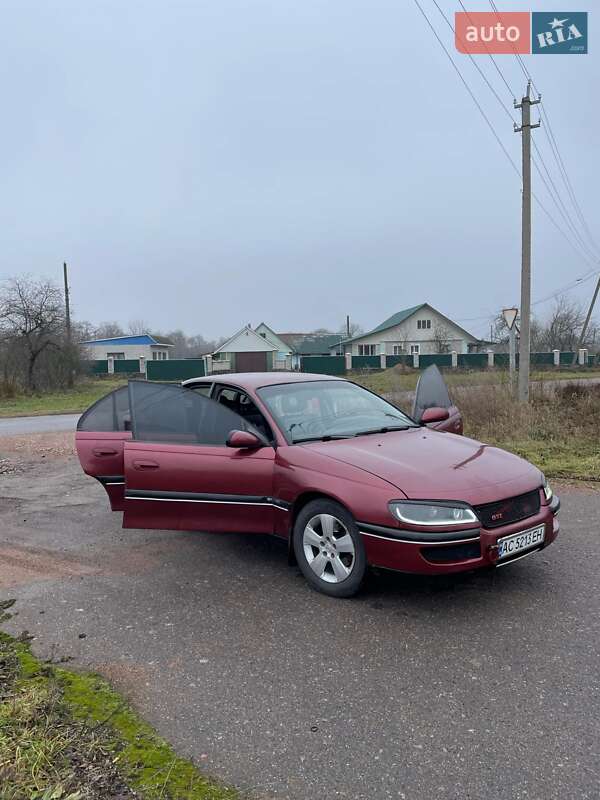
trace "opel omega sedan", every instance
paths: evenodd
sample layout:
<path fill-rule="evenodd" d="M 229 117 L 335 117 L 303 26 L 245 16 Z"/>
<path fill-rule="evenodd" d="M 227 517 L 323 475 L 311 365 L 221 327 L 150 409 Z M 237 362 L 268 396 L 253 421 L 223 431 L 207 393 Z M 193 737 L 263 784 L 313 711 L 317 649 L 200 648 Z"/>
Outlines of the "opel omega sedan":
<path fill-rule="evenodd" d="M 323 375 L 275 372 L 221 375 L 190 380 L 181 385 L 134 381 L 102 398 L 81 416 L 75 439 L 83 470 L 104 485 L 114 511 L 123 512 L 123 527 L 259 534 L 271 534 L 288 541 L 289 553 L 313 588 L 336 597 L 349 597 L 358 591 L 369 565 L 410 573 L 441 574 L 507 564 L 548 546 L 557 537 L 559 503 L 539 469 L 513 454 L 462 436 L 462 420 L 436 367 L 421 376 L 411 417 L 378 395 L 348 380 Z"/>

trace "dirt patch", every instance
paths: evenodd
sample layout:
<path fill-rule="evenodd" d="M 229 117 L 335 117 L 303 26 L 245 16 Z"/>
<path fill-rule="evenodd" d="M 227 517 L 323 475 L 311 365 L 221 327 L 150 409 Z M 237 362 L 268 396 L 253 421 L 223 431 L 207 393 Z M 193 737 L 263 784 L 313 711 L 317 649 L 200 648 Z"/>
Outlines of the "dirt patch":
<path fill-rule="evenodd" d="M 72 455 L 76 452 L 74 434 L 71 430 L 66 432 L 42 433 L 23 434 L 4 436 L 0 437 L 0 465 L 3 460 L 15 462 L 26 460 L 64 457 Z M 5 458 L 12 456 L 14 458 Z"/>
<path fill-rule="evenodd" d="M 0 588 L 5 589 L 36 580 L 88 575 L 96 573 L 100 570 L 91 565 L 47 549 L 22 547 L 17 545 L 1 545 L 0 550 Z"/>
<path fill-rule="evenodd" d="M 14 544 L 0 544 L 0 589 L 6 589 L 29 583 L 45 580 L 95 575 L 108 576 L 125 576 L 150 572 L 162 562 L 165 553 L 171 551 L 170 543 L 147 542 L 141 545 L 111 552 L 108 556 L 103 554 L 84 556 L 72 555 L 50 549 Z"/>

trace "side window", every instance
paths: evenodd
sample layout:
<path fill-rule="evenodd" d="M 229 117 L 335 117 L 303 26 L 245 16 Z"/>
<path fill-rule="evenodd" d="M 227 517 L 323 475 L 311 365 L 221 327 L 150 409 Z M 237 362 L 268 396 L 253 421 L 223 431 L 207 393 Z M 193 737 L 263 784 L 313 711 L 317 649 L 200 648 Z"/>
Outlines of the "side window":
<path fill-rule="evenodd" d="M 229 408 L 239 415 L 255 429 L 259 431 L 267 440 L 273 440 L 273 435 L 271 429 L 265 418 L 251 398 L 245 393 L 241 391 L 227 387 L 222 387 L 218 393 L 218 402 Z"/>
<path fill-rule="evenodd" d="M 133 422 L 133 435 L 135 440 L 181 444 L 224 446 L 231 430 L 248 430 L 254 431 L 253 427 L 230 409 L 190 389 L 169 384 L 160 384 L 141 381 L 130 381 L 129 392 Z"/>
<path fill-rule="evenodd" d="M 78 421 L 77 431 L 100 432 L 123 431 L 130 429 L 130 412 L 128 387 L 124 386 L 110 393 L 98 401 L 85 411 Z"/>

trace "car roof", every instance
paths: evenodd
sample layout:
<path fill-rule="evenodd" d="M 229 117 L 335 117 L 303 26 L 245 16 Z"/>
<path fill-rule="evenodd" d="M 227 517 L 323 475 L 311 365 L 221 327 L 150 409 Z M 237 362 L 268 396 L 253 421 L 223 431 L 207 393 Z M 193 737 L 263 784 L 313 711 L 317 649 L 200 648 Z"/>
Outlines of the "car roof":
<path fill-rule="evenodd" d="M 183 386 L 201 381 L 208 383 L 219 382 L 236 385 L 242 388 L 254 390 L 263 386 L 326 380 L 343 381 L 344 379 L 339 377 L 321 374 L 292 372 L 253 372 L 249 373 L 219 373 L 186 380 L 182 382 Z"/>

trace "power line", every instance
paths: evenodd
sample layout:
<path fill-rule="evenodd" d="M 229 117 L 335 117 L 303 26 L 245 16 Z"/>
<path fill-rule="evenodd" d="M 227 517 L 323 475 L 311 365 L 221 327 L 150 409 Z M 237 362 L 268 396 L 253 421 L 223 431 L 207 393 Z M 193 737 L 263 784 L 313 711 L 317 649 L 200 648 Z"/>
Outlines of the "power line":
<path fill-rule="evenodd" d="M 541 95 L 531 75 L 527 69 L 521 57 L 517 52 L 512 42 L 511 45 L 513 53 L 525 76 L 531 83 L 540 101 L 540 113 L 544 120 L 545 124 L 543 127 L 549 142 L 564 183 L 576 213 L 585 232 L 593 248 L 596 252 L 600 252 L 600 249 L 592 235 L 578 201 L 558 147 L 558 144 L 554 135 L 547 110 L 544 104 L 541 100 Z M 491 6 L 500 21 L 499 11 L 494 0 L 489 0 Z M 461 6 L 464 7 L 461 1 Z"/>
<path fill-rule="evenodd" d="M 521 178 L 519 170 L 496 133 L 483 109 L 434 27 L 420 3 L 415 0 L 418 9 L 474 102 L 513 168 Z M 575 241 L 583 240 L 577 231 L 557 189 L 540 151 L 536 145 L 536 150 L 556 195 L 557 201 L 536 162 L 535 165 L 551 197 L 557 206 L 559 213 L 565 220 L 575 235 Z M 570 284 L 543 298 L 534 301 L 531 305 L 539 305 L 585 282 L 595 275 L 600 273 L 600 270 L 592 269 Z M 560 233 L 580 256 L 588 263 L 592 263 L 587 255 L 587 247 L 581 252 L 578 247 L 560 227 L 537 196 L 533 194 L 534 199 Z M 471 55 L 467 54 L 486 84 L 502 107 L 514 123 L 514 118 L 503 102 L 483 71 L 476 63 Z M 488 54 L 509 92 L 514 95 L 502 72 L 486 47 Z M 455 29 L 436 0 L 432 1 L 454 34 Z M 531 81 L 538 95 L 540 95 L 522 61 L 515 52 L 516 56 L 527 79 Z M 463 322 L 489 320 L 495 317 L 477 317 L 458 320 Z M 497 15 L 499 13 L 492 0 L 489 1 Z M 467 13 L 463 3 L 459 0 L 461 7 Z"/>
<path fill-rule="evenodd" d="M 579 286 L 587 282 L 600 273 L 600 269 L 592 270 L 587 273 L 548 295 L 533 302 L 532 305 L 539 305 L 566 293 Z"/>
<path fill-rule="evenodd" d="M 536 194 L 532 192 L 533 198 L 563 237 L 583 259 L 590 263 L 590 258 L 587 253 L 588 249 L 584 243 L 582 251 L 578 246 L 578 242 L 581 237 L 576 230 L 570 218 L 562 211 L 553 195 L 551 190 L 534 159 L 534 163 L 551 197 L 557 206 L 558 211 L 572 231 L 575 237 L 575 244 L 571 241 L 568 235 L 562 230 Z M 467 83 L 420 4 L 415 0 L 418 7 L 441 46 L 485 119 L 492 132 L 520 178 L 521 174 L 518 168 L 506 150 Z M 471 54 L 467 53 L 470 60 L 502 108 L 514 125 L 515 121 L 512 113 L 502 100 L 489 80 Z M 454 27 L 437 1 L 432 0 L 434 4 L 452 32 L 456 33 Z M 499 67 L 489 52 L 486 45 L 486 50 L 508 89 L 512 92 L 508 83 Z M 556 192 L 560 202 L 563 202 L 555 187 Z M 591 258 L 595 258 L 593 252 Z M 464 8 L 462 1 L 460 5 Z M 550 179 L 554 186 L 554 182 Z"/>
<path fill-rule="evenodd" d="M 538 164 L 536 158 L 533 158 L 533 162 L 540 178 L 544 184 L 559 213 L 565 221 L 570 229 L 577 243 L 577 246 L 581 248 L 580 253 L 588 263 L 598 262 L 599 260 L 595 253 L 593 253 L 583 239 L 571 220 L 560 195 L 556 189 L 554 182 L 537 147 L 534 140 L 532 140 L 539 158 L 548 176 L 551 186 L 550 186 Z M 551 187 L 552 186 L 555 194 L 554 195 Z"/>
<path fill-rule="evenodd" d="M 596 251 L 600 251 L 599 247 L 591 233 L 576 196 L 570 179 L 556 141 L 550 121 L 547 109 L 542 101 L 541 106 L 541 111 L 545 124 L 544 129 L 554 155 L 559 167 L 559 171 L 567 189 L 577 215 L 593 247 Z"/>
<path fill-rule="evenodd" d="M 492 124 L 453 59 L 418 0 L 414 0 L 415 4 L 418 8 L 436 39 L 446 55 L 485 121 L 501 149 L 520 179 L 520 171 L 496 132 Z"/>
<path fill-rule="evenodd" d="M 500 105 L 512 121 L 513 123 L 515 121 L 514 117 L 510 110 L 504 103 L 491 83 L 483 71 L 477 63 L 472 54 L 466 53 L 471 62 L 497 100 Z M 454 27 L 445 13 L 436 0 L 432 0 L 434 4 L 452 32 L 456 35 L 456 32 Z M 504 77 L 501 71 L 494 60 L 492 60 L 502 78 Z M 491 54 L 488 51 L 488 55 L 492 58 Z"/>
<path fill-rule="evenodd" d="M 511 47 L 516 58 L 524 74 L 527 81 L 532 83 L 537 94 L 539 95 L 531 77 L 521 57 L 517 52 L 515 48 L 513 43 L 511 41 Z M 489 0 L 491 6 L 499 20 L 500 21 L 499 11 L 495 4 L 494 0 Z"/>
<path fill-rule="evenodd" d="M 484 47 L 486 52 L 495 68 L 504 84 L 508 90 L 510 95 L 513 99 L 517 98 L 515 93 L 508 83 L 502 71 L 498 65 L 492 54 L 489 50 L 486 43 L 484 42 Z M 469 12 L 467 10 L 462 0 L 459 0 L 459 3 L 471 23 L 473 22 Z"/>

